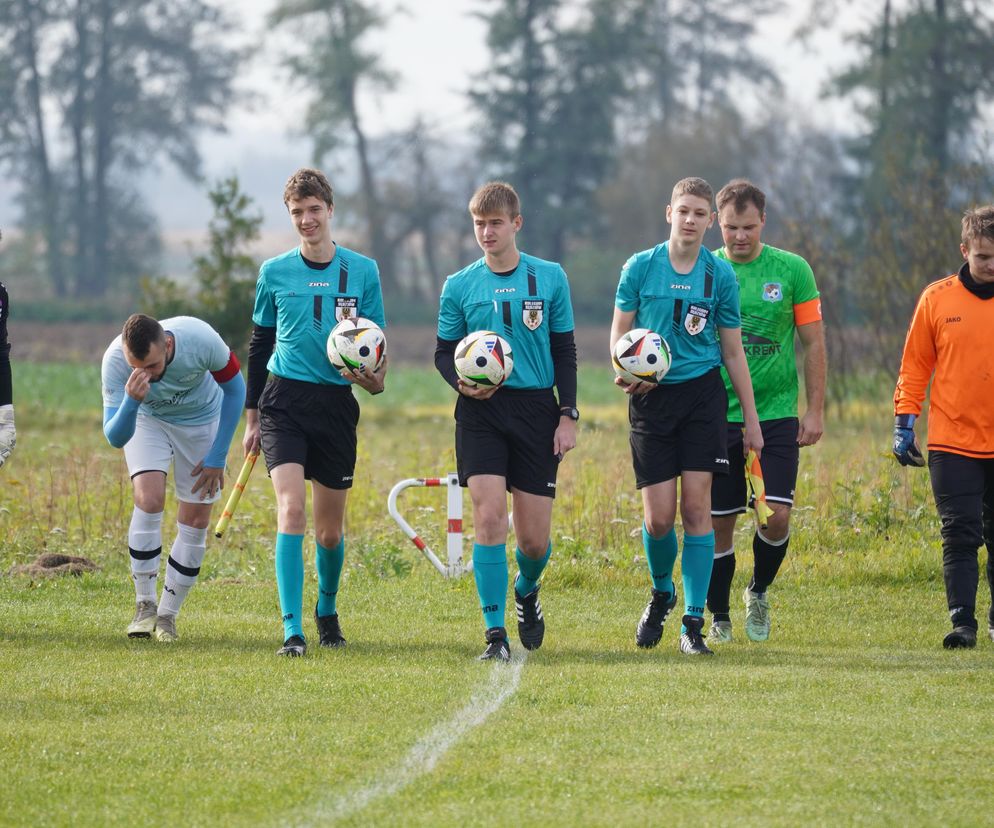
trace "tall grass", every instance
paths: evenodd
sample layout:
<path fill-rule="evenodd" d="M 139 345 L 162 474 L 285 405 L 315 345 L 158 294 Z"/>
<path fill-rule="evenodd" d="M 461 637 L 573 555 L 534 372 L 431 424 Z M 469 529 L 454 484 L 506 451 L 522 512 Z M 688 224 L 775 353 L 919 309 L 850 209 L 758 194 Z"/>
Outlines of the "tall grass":
<path fill-rule="evenodd" d="M 125 539 L 131 508 L 130 485 L 121 452 L 108 447 L 102 435 L 98 366 L 37 365 L 15 373 L 19 436 L 18 449 L 0 478 L 0 568 L 29 561 L 44 550 L 86 555 L 104 565 L 121 565 L 126 555 Z M 889 390 L 881 379 L 879 396 L 851 400 L 844 420 L 829 419 L 822 443 L 802 451 L 788 571 L 798 579 L 901 582 L 936 578 L 937 522 L 925 472 L 899 467 L 889 455 Z M 431 370 L 401 365 L 390 371 L 387 393 L 374 398 L 357 391 L 362 408 L 359 460 L 347 518 L 350 565 L 382 576 L 402 577 L 422 561 L 385 511 L 389 489 L 402 478 L 441 475 L 454 469 L 454 394 Z M 562 464 L 553 529 L 557 564 L 564 569 L 590 563 L 596 572 L 639 573 L 641 502 L 633 482 L 628 444 L 626 400 L 602 366 L 582 366 L 580 374 L 581 419 L 578 448 Z M 210 543 L 214 577 L 242 578 L 269 574 L 275 525 L 272 489 L 260 462 L 224 543 Z M 404 514 L 435 550 L 445 549 L 445 497 L 438 490 L 408 489 L 400 498 Z M 229 456 L 229 469 L 236 472 L 242 459 L 238 444 Z M 750 520 L 739 524 L 744 544 L 751 531 Z M 472 535 L 469 504 L 466 498 L 467 535 Z M 169 497 L 167 527 L 176 505 Z"/>

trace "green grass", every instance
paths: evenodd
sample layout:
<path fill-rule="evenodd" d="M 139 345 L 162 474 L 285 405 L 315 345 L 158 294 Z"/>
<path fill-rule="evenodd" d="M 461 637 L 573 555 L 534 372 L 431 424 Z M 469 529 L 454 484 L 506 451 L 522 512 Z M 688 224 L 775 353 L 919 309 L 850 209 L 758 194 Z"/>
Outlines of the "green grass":
<path fill-rule="evenodd" d="M 102 569 L 79 578 L 0 577 L 0 705 L 0 825 L 191 825 L 728 824 L 983 824 L 994 809 L 994 794 L 981 780 L 994 755 L 989 687 L 994 646 L 985 638 L 972 653 L 946 652 L 939 646 L 946 627 L 937 522 L 925 472 L 899 468 L 889 457 L 889 392 L 850 402 L 818 447 L 803 451 L 790 554 L 772 595 L 775 635 L 765 646 L 744 642 L 737 597 L 748 575 L 749 523 L 739 524 L 740 571 L 732 597 L 738 641 L 704 662 L 679 655 L 673 622 L 656 651 L 637 651 L 632 636 L 649 588 L 639 550 L 640 505 L 631 477 L 624 401 L 598 368 L 582 373 L 580 447 L 563 465 L 552 533 L 555 552 L 542 589 L 548 639 L 519 669 L 477 663 L 483 633 L 472 578 L 441 580 L 385 514 L 386 493 L 400 478 L 444 473 L 453 468 L 451 398 L 431 371 L 404 368 L 391 374 L 390 393 L 363 402 L 359 464 L 348 517 L 346 570 L 339 604 L 349 648 L 287 663 L 272 655 L 281 637 L 273 569 L 274 516 L 270 483 L 258 468 L 226 539 L 210 543 L 202 577 L 180 615 L 180 642 L 170 647 L 124 637 L 133 602 L 125 542 L 131 493 L 120 452 L 108 448 L 101 434 L 98 374 L 92 366 L 36 366 L 15 372 L 19 448 L 0 474 L 0 573 L 47 550 L 87 555 Z M 414 488 L 401 495 L 402 512 L 444 558 L 444 493 Z M 515 675 L 516 689 L 486 721 L 464 729 L 466 704 L 507 691 Z M 306 607 L 316 598 L 312 561 L 307 561 Z"/>
<path fill-rule="evenodd" d="M 946 653 L 937 646 L 945 627 L 941 613 L 910 609 L 941 603 L 940 588 L 784 584 L 776 593 L 775 636 L 766 646 L 734 642 L 709 661 L 691 660 L 678 654 L 672 624 L 657 651 L 637 651 L 632 632 L 647 590 L 639 578 L 563 578 L 570 565 L 559 560 L 550 570 L 543 597 L 550 630 L 545 648 L 527 657 L 516 693 L 485 723 L 465 733 L 428 774 L 344 817 L 343 824 L 511 824 L 525 813 L 532 824 L 688 824 L 905 823 L 982 822 L 994 806 L 994 793 L 970 774 L 994 761 L 989 685 L 992 644 L 968 653 Z M 6 792 L 0 805 L 0 824 L 135 824 L 210 825 L 326 824 L 342 805 L 340 798 L 392 780 L 419 739 L 449 720 L 503 668 L 473 661 L 482 644 L 471 582 L 445 583 L 419 565 L 409 577 L 384 581 L 353 570 L 343 586 L 342 610 L 349 647 L 344 651 L 315 651 L 302 661 L 278 661 L 275 590 L 270 583 L 207 581 L 195 590 L 181 619 L 181 640 L 173 647 L 123 637 L 132 601 L 120 572 L 38 584 L 6 579 L 0 584 L 4 689 L 0 702 L 0 736 L 7 747 L 0 760 Z"/>

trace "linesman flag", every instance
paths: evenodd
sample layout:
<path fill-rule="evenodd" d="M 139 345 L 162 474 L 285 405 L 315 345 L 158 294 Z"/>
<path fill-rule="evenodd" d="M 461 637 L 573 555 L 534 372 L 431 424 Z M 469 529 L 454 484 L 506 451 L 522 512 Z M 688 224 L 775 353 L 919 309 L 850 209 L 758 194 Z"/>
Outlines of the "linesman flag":
<path fill-rule="evenodd" d="M 245 458 L 242 468 L 231 492 L 222 514 L 215 528 L 215 538 L 221 538 L 228 527 L 242 495 L 251 472 L 259 455 L 258 449 Z"/>
<path fill-rule="evenodd" d="M 775 512 L 766 504 L 765 485 L 762 471 L 759 460 L 754 450 L 750 449 L 746 459 L 745 468 L 745 476 L 751 499 L 752 506 L 755 510 L 757 522 L 760 528 L 766 528 L 769 519 Z"/>

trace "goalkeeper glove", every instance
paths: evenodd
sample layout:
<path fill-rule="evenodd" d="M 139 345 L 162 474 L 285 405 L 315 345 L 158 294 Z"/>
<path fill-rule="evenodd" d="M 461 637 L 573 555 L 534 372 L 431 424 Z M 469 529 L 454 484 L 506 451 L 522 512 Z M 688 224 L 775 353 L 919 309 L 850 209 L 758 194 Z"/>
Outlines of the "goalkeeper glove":
<path fill-rule="evenodd" d="M 893 453 L 902 466 L 916 466 L 920 467 L 925 465 L 925 461 L 917 441 L 913 428 L 917 416 L 913 414 L 900 414 L 895 417 L 895 424 L 893 440 Z"/>
<path fill-rule="evenodd" d="M 0 407 L 0 466 L 1 468 L 12 452 L 16 444 L 16 435 L 13 406 L 8 404 Z"/>

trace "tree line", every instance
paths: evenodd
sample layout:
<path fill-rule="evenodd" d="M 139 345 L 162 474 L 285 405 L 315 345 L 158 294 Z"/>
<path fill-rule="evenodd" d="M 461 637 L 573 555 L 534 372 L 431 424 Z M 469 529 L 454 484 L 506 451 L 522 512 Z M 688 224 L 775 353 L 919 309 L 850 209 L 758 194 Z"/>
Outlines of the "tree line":
<path fill-rule="evenodd" d="M 621 261 L 664 236 L 663 209 L 675 179 L 699 174 L 718 186 L 734 176 L 750 176 L 770 194 L 769 240 L 807 256 L 820 280 L 835 366 L 873 363 L 893 369 L 908 315 L 920 288 L 956 265 L 958 215 L 966 205 L 992 199 L 990 140 L 984 121 L 994 63 L 994 10 L 986 3 L 957 0 L 879 0 L 861 4 L 854 61 L 825 82 L 821 98 L 846 101 L 852 122 L 820 129 L 782 103 L 783 88 L 762 41 L 763 26 L 784 9 L 776 0 L 498 0 L 478 12 L 486 27 L 487 70 L 468 82 L 465 98 L 475 126 L 456 136 L 424 112 L 402 130 L 383 132 L 363 114 L 363 100 L 396 88 L 401 78 L 369 44 L 390 20 L 386 3 L 369 0 L 275 0 L 267 19 L 271 31 L 293 35 L 284 71 L 307 98 L 305 125 L 316 164 L 347 165 L 357 185 L 340 196 L 339 220 L 381 267 L 387 300 L 414 319 L 430 319 L 442 276 L 475 257 L 463 205 L 484 177 L 512 180 L 522 197 L 526 220 L 520 244 L 529 252 L 566 263 L 579 319 L 602 321 Z M 193 180 L 202 181 L 198 139 L 206 129 L 219 129 L 238 96 L 233 82 L 249 56 L 224 37 L 235 24 L 205 0 L 0 0 L 0 164 L 7 179 L 17 181 L 25 240 L 0 266 L 29 272 L 56 299 L 98 303 L 135 290 L 137 274 L 155 276 L 160 246 L 158 227 L 134 178 L 148 165 L 167 163 Z M 210 186 L 216 212 L 208 251 L 195 261 L 197 282 L 238 302 L 249 289 L 255 263 L 243 251 L 259 227 L 236 179 Z M 819 0 L 808 9 L 797 38 L 837 24 L 848 0 Z M 146 283 L 146 294 L 180 304 L 191 299 L 177 285 Z"/>

